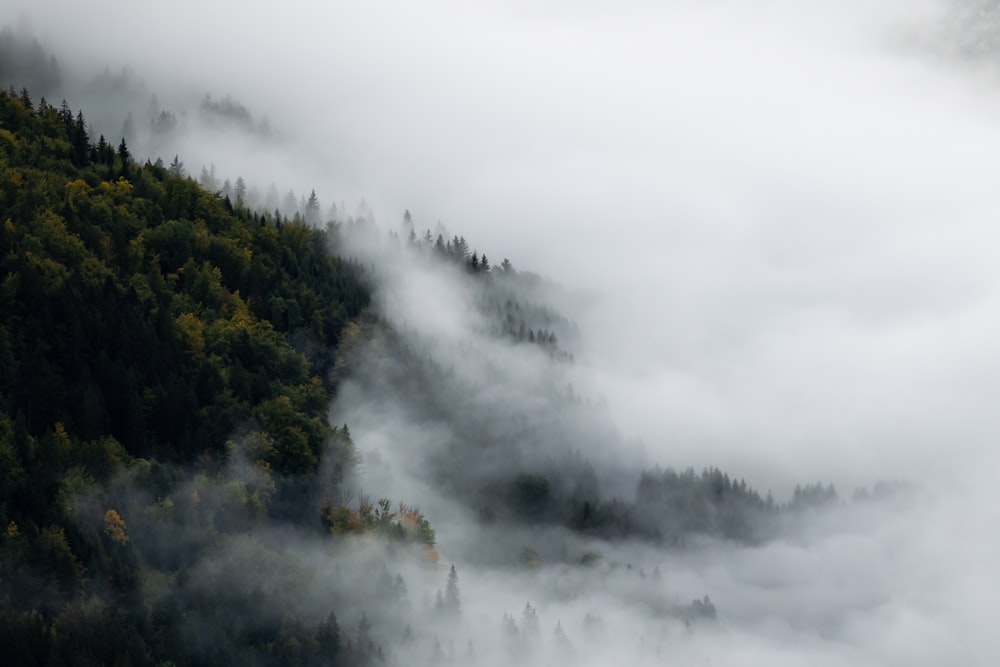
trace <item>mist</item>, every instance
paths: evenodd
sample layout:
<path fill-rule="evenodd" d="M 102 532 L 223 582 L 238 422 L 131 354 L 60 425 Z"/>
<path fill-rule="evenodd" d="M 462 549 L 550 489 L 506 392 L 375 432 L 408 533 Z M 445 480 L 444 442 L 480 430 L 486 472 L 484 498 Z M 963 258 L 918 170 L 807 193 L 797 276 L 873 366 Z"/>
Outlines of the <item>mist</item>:
<path fill-rule="evenodd" d="M 106 67 L 135 73 L 133 92 L 99 110 L 113 143 L 128 111 L 146 113 L 151 95 L 178 114 L 178 130 L 160 143 L 141 126 L 137 138 L 152 158 L 180 156 L 191 174 L 213 163 L 222 179 L 243 176 L 263 194 L 271 183 L 354 211 L 363 198 L 386 239 L 409 209 L 416 234 L 462 234 L 476 251 L 543 278 L 510 286 L 518 299 L 550 307 L 567 321 L 553 326 L 572 364 L 492 335 L 478 292 L 449 271 L 378 244 L 344 242 L 376 269 L 376 309 L 423 357 L 452 370 L 430 385 L 452 410 L 429 417 L 411 394 L 393 393 L 399 354 L 385 335 L 362 351 L 330 412 L 335 423 L 348 422 L 364 460 L 357 491 L 398 496 L 420 505 L 438 531 L 439 571 L 408 576 L 412 599 L 431 599 L 454 561 L 464 590 L 462 632 L 436 631 L 454 661 L 494 664 L 522 654 L 504 644 L 500 618 L 534 605 L 544 636 L 533 658 L 548 663 L 677 662 L 812 664 L 985 664 L 999 646 L 989 626 L 998 582 L 992 473 L 996 464 L 1000 276 L 994 260 L 1000 98 L 993 41 L 994 3 L 878 0 L 828 4 L 785 0 L 643 3 L 400 3 L 177 3 L 161 8 L 99 0 L 88 4 L 16 0 L 0 13 L 6 22 L 24 24 L 59 56 L 69 91 Z M 570 452 L 584 460 L 576 474 L 606 497 L 629 497 L 643 469 L 717 466 L 784 501 L 798 482 L 835 483 L 844 501 L 788 521 L 773 538 L 751 546 L 707 538 L 672 551 L 632 538 L 615 541 L 544 526 L 484 522 L 459 489 L 443 486 L 437 472 L 464 437 L 454 413 L 496 431 L 509 418 L 538 426 L 516 457 L 464 461 L 471 479 L 499 470 L 556 469 Z M 204 94 L 246 105 L 253 117 L 251 130 L 221 129 L 196 113 Z M 899 502 L 847 501 L 853 488 L 902 479 L 917 490 Z M 686 605 L 708 594 L 718 611 L 717 621 L 685 623 Z M 599 554 L 596 565 L 576 569 L 587 554 Z M 572 649 L 553 638 L 559 622 Z"/>

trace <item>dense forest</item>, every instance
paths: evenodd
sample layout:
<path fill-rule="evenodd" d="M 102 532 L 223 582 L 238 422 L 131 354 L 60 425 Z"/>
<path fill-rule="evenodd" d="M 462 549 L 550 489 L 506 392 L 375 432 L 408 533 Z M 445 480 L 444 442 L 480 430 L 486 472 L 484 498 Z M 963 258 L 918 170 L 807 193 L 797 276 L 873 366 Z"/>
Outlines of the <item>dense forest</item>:
<path fill-rule="evenodd" d="M 780 510 L 774 502 L 717 470 L 643 473 L 633 498 L 602 497 L 594 466 L 570 448 L 540 447 L 540 440 L 564 441 L 575 415 L 588 408 L 571 390 L 550 395 L 567 419 L 545 425 L 532 414 L 477 409 L 463 398 L 468 390 L 428 353 L 418 335 L 393 326 L 372 309 L 371 271 L 345 255 L 344 238 L 371 234 L 367 220 L 328 221 L 326 227 L 311 225 L 298 212 L 291 217 L 251 208 L 163 166 L 135 161 L 126 142 L 91 137 L 83 113 L 32 98 L 27 90 L 0 92 L 0 313 L 0 525 L 0 633 L 14 664 L 204 664 L 237 660 L 251 664 L 361 664 L 386 658 L 373 636 L 412 633 L 405 581 L 384 564 L 326 584 L 324 607 L 312 596 L 306 606 L 280 590 L 308 569 L 286 549 L 305 539 L 350 569 L 353 534 L 413 551 L 413 560 L 436 567 L 435 532 L 425 517 L 405 499 L 372 501 L 347 484 L 360 461 L 348 424 L 330 425 L 327 410 L 341 382 L 377 386 L 382 401 L 407 401 L 412 409 L 476 437 L 454 439 L 429 456 L 439 488 L 477 512 L 483 525 L 553 525 L 604 538 L 636 537 L 680 546 L 693 533 L 752 541 L 765 537 L 763 518 Z M 537 278 L 514 270 L 508 259 L 493 267 L 461 237 L 417 238 L 407 213 L 402 232 L 386 239 L 399 252 L 448 268 L 475 293 L 485 335 L 572 364 L 560 337 L 573 338 L 573 325 L 550 309 L 523 297 Z M 236 586 L 227 572 L 249 567 L 261 578 L 255 586 Z M 452 567 L 439 614 L 457 606 L 456 573 Z M 524 545 L 516 562 L 529 567 L 546 555 Z M 681 614 L 715 615 L 706 599 Z M 381 356 L 380 371 L 369 370 L 372 356 Z M 212 628 L 211 641 L 199 633 L 198 625 Z M 270 530 L 287 535 L 275 545 Z"/>
<path fill-rule="evenodd" d="M 462 614 L 457 570 L 439 561 L 435 530 L 412 498 L 395 498 L 377 455 L 359 450 L 348 423 L 334 422 L 331 407 L 342 392 L 380 422 L 404 413 L 438 433 L 433 443 L 414 447 L 424 481 L 471 515 L 492 549 L 488 561 L 525 571 L 552 562 L 593 569 L 602 556 L 584 546 L 594 540 L 633 541 L 679 549 L 705 537 L 754 545 L 776 536 L 789 516 L 838 501 L 833 486 L 806 484 L 785 504 L 716 468 L 639 470 L 612 461 L 622 439 L 598 403 L 576 392 L 561 374 L 543 371 L 527 391 L 511 369 L 522 363 L 544 369 L 572 368 L 577 327 L 548 302 L 544 278 L 489 259 L 459 234 L 419 229 L 407 210 L 400 225 L 384 234 L 363 202 L 354 218 L 333 204 L 324 212 L 314 190 L 307 199 L 216 175 L 214 165 L 193 179 L 178 153 L 171 162 L 132 155 L 132 114 L 113 138 L 96 133 L 84 114 L 28 90 L 52 94 L 60 86 L 60 65 L 39 46 L 0 32 L 0 75 L 19 86 L 0 92 L 0 641 L 11 664 L 402 664 L 413 650 L 436 662 L 446 658 L 437 632 Z M 441 341 L 391 318 L 380 307 L 380 285 L 414 271 L 437 273 L 461 291 L 472 341 Z M 210 121 L 267 138 L 273 131 L 233 98 L 205 96 L 198 109 Z M 537 633 L 537 612 L 528 602 L 519 620 L 498 613 L 499 639 L 516 659 Z M 690 621 L 716 619 L 716 608 L 706 595 L 689 603 L 650 601 L 659 614 Z M 154 103 L 147 132 L 167 145 L 178 118 Z M 428 584 L 438 595 L 418 610 L 408 591 Z M 93 82 L 113 92 L 133 84 L 106 73 Z M 553 645 L 568 648 L 567 635 L 557 623 Z M 380 491 L 377 501 L 361 490 L 365 480 Z M 605 576 L 620 576 L 620 563 L 606 563 Z M 490 359 L 499 349 L 510 364 Z"/>
<path fill-rule="evenodd" d="M 123 139 L 115 148 L 102 137 L 91 139 L 82 114 L 6 91 L 0 94 L 0 209 L 3 221 L 0 237 L 0 524 L 0 599 L 5 656 L 15 664 L 193 664 L 238 655 L 280 656 L 296 648 L 303 663 L 335 655 L 343 665 L 364 660 L 368 646 L 340 641 L 333 608 L 313 619 L 298 619 L 260 589 L 192 597 L 182 583 L 210 551 L 270 523 L 318 535 L 373 532 L 431 550 L 434 532 L 416 509 L 388 501 L 345 504 L 340 484 L 357 461 L 348 426 L 329 426 L 325 412 L 334 392 L 335 347 L 348 321 L 364 316 L 369 294 L 358 266 L 328 251 L 328 233 L 279 216 L 258 215 L 151 164 L 137 165 Z M 181 628 L 196 618 L 227 619 L 224 637 L 200 647 Z M 267 547 L 249 542 L 245 548 L 269 555 Z M 153 604 L 149 587 L 161 588 Z"/>

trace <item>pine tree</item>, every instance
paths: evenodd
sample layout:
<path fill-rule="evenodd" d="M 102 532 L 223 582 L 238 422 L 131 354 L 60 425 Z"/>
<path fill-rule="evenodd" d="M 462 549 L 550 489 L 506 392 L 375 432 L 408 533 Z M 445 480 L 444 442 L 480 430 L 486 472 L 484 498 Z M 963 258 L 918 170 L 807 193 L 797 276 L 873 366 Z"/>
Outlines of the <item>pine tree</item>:
<path fill-rule="evenodd" d="M 199 181 L 203 187 L 210 192 L 215 192 L 218 188 L 218 182 L 216 176 L 216 169 L 214 164 L 212 164 L 210 170 L 203 165 Z"/>
<path fill-rule="evenodd" d="M 311 226 L 318 226 L 320 222 L 320 214 L 321 208 L 315 191 L 313 188 L 304 208 L 304 215 L 306 223 Z"/>
<path fill-rule="evenodd" d="M 76 119 L 72 126 L 71 137 L 73 148 L 73 163 L 77 166 L 84 166 L 87 164 L 90 152 L 90 140 L 86 130 L 86 124 L 82 112 L 78 112 Z"/>
<path fill-rule="evenodd" d="M 244 204 L 247 192 L 247 185 L 244 179 L 239 175 L 235 183 L 234 192 L 237 205 L 241 205 Z"/>
<path fill-rule="evenodd" d="M 339 625 L 335 614 L 332 610 L 325 620 L 319 626 L 316 635 L 320 650 L 321 655 L 332 664 L 336 664 L 338 655 L 340 651 L 340 634 Z"/>
<path fill-rule="evenodd" d="M 123 137 L 134 143 L 135 141 L 135 126 L 133 116 L 131 112 L 129 112 L 123 124 L 121 133 Z"/>
<path fill-rule="evenodd" d="M 444 598 L 441 591 L 439 589 L 436 593 L 435 600 L 433 608 L 436 613 L 443 614 L 445 613 L 445 605 Z"/>
<path fill-rule="evenodd" d="M 360 655 L 370 655 L 374 650 L 374 643 L 371 638 L 371 625 L 367 618 L 367 615 L 363 613 L 358 625 L 358 648 Z"/>
<path fill-rule="evenodd" d="M 168 169 L 169 173 L 173 176 L 179 178 L 183 178 L 186 174 L 183 162 L 179 160 L 179 155 L 176 154 Z"/>
<path fill-rule="evenodd" d="M 121 163 L 120 174 L 123 177 L 128 177 L 129 173 L 129 168 L 131 160 L 131 156 L 127 146 L 125 138 L 123 137 L 118 148 L 118 157 Z"/>
<path fill-rule="evenodd" d="M 458 616 L 461 612 L 461 599 L 456 568 L 452 563 L 450 570 L 444 597 L 444 607 L 447 613 Z"/>
<path fill-rule="evenodd" d="M 285 217 L 293 216 L 298 210 L 298 202 L 293 190 L 289 190 L 284 199 L 282 205 L 282 211 Z"/>
<path fill-rule="evenodd" d="M 527 641 L 536 641 L 540 636 L 540 626 L 538 617 L 535 608 L 528 602 L 525 607 L 522 614 L 522 619 L 521 630 Z"/>
<path fill-rule="evenodd" d="M 408 589 L 404 580 L 400 574 L 397 574 L 393 582 L 393 598 L 405 608 L 409 608 Z"/>
<path fill-rule="evenodd" d="M 572 645 L 562 626 L 560 621 L 558 621 L 554 632 L 554 637 L 558 648 L 565 652 L 572 652 Z"/>
<path fill-rule="evenodd" d="M 113 166 L 115 153 L 113 146 L 107 142 L 103 134 L 101 134 L 97 145 L 98 161 L 107 166 Z"/>

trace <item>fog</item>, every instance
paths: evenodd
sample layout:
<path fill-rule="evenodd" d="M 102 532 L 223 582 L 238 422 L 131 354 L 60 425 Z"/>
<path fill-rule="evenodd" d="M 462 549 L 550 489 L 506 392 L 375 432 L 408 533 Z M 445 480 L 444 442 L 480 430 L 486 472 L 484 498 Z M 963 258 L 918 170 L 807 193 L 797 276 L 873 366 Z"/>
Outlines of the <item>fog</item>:
<path fill-rule="evenodd" d="M 211 128 L 189 114 L 174 142 L 157 147 L 166 162 L 177 153 L 192 173 L 214 162 L 221 176 L 303 194 L 314 187 L 323 205 L 367 201 L 385 236 L 410 209 L 418 235 L 442 223 L 474 248 L 553 282 L 529 298 L 547 301 L 577 325 L 569 365 L 484 336 L 469 294 L 447 274 L 407 261 L 399 271 L 380 264 L 377 303 L 388 321 L 410 333 L 436 362 L 461 355 L 459 387 L 474 387 L 481 401 L 538 416 L 557 412 L 547 387 L 571 384 L 595 414 L 551 419 L 552 431 L 595 428 L 612 451 L 581 435 L 574 443 L 595 466 L 604 492 L 622 494 L 628 474 L 650 466 L 716 466 L 784 499 L 799 482 L 833 482 L 843 494 L 881 479 L 907 479 L 921 491 L 903 503 L 866 507 L 849 503 L 808 516 L 774 540 L 748 548 L 708 541 L 681 552 L 560 535 L 537 571 L 482 564 L 482 539 L 513 567 L 524 545 L 544 552 L 548 537 L 486 527 L 438 487 L 431 469 L 442 444 L 456 437 L 447 424 L 413 415 L 413 406 L 374 394 L 386 355 L 368 350 L 370 384 L 348 381 L 331 413 L 350 424 L 366 461 L 359 487 L 420 503 L 437 528 L 443 561 L 458 563 L 466 598 L 463 629 L 485 664 L 501 663 L 500 616 L 535 604 L 546 638 L 559 620 L 581 664 L 670 659 L 698 664 L 983 664 L 1000 647 L 990 627 L 997 588 L 994 496 L 1000 327 L 996 177 L 1000 164 L 1000 87 L 992 52 L 994 3 L 879 0 L 838 2 L 759 1 L 424 3 L 174 3 L 153 8 L 140 3 L 13 1 L 0 14 L 8 23 L 26 22 L 70 73 L 129 67 L 144 83 L 136 109 L 155 91 L 165 109 L 231 95 L 271 128 L 264 138 Z M 662 598 L 674 606 L 709 593 L 720 613 L 717 624 L 666 622 L 641 604 L 643 587 L 611 564 L 663 571 Z M 592 549 L 603 556 L 577 594 L 552 589 L 565 563 Z M 585 614 L 601 610 L 603 636 L 585 629 Z M 544 651 L 540 660 L 565 665 L 566 657 Z M 458 638 L 454 658 L 461 663 L 466 640 Z"/>

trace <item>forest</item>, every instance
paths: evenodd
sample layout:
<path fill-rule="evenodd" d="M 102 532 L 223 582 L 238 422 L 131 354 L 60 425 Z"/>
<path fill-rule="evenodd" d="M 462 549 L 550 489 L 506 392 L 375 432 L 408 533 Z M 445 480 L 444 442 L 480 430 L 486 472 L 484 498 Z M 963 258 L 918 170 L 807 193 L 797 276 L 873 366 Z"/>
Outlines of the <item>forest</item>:
<path fill-rule="evenodd" d="M 2 184 L 0 368 L 0 522 L 4 525 L 0 579 L 5 655 L 16 664 L 191 664 L 213 660 L 213 654 L 199 656 L 183 636 L 180 619 L 229 617 L 228 641 L 212 644 L 223 655 L 280 656 L 298 644 L 303 660 L 339 654 L 344 665 L 367 656 L 365 642 L 340 645 L 334 612 L 308 624 L 284 613 L 269 596 L 267 613 L 282 619 L 284 636 L 241 626 L 269 625 L 260 612 L 260 588 L 233 598 L 190 599 L 181 583 L 206 551 L 278 520 L 289 529 L 329 535 L 371 531 L 431 549 L 434 532 L 416 509 L 386 501 L 347 508 L 334 501 L 356 458 L 348 427 L 327 424 L 326 410 L 333 393 L 334 348 L 348 322 L 363 315 L 369 298 L 359 265 L 330 252 L 328 234 L 300 221 L 253 213 L 155 165 L 135 163 L 124 140 L 113 147 L 102 137 L 90 138 L 82 114 L 6 91 L 0 94 L 0 169 Z M 155 578 L 166 591 L 153 606 L 143 592 Z"/>
<path fill-rule="evenodd" d="M 313 221 L 314 214 L 269 212 L 205 187 L 174 167 L 135 160 L 125 139 L 93 138 L 83 113 L 12 89 L 0 92 L 0 521 L 0 642 L 12 664 L 369 664 L 386 661 L 390 642 L 415 632 L 404 578 L 384 562 L 358 576 L 334 578 L 305 607 L 283 591 L 298 588 L 310 570 L 287 545 L 305 541 L 349 569 L 360 538 L 410 553 L 428 579 L 439 576 L 434 527 L 409 498 L 372 500 L 353 491 L 360 457 L 347 424 L 330 424 L 328 407 L 345 380 L 362 387 L 378 382 L 376 394 L 477 437 L 453 439 L 430 456 L 436 485 L 476 513 L 484 526 L 550 526 L 601 539 L 638 539 L 676 548 L 697 534 L 751 543 L 773 536 L 781 513 L 837 499 L 833 487 L 807 486 L 784 506 L 713 467 L 702 472 L 655 469 L 641 474 L 632 497 L 602 495 L 596 468 L 533 415 L 484 411 L 465 401 L 466 387 L 446 381 L 450 371 L 427 354 L 419 337 L 382 319 L 372 301 L 372 269 L 346 251 L 347 238 L 371 235 L 367 219 Z M 494 266 L 460 236 L 417 237 L 407 211 L 400 231 L 387 239 L 396 250 L 448 268 L 472 290 L 488 335 L 569 365 L 574 359 L 555 332 L 572 339 L 573 326 L 551 309 L 521 298 L 538 279 L 504 261 Z M 441 615 L 460 613 L 455 566 L 433 608 Z M 567 415 L 589 408 L 571 391 L 549 397 Z M 674 613 L 695 618 L 716 616 L 708 597 Z M 532 568 L 543 554 L 525 545 L 511 566 Z M 232 568 L 255 572 L 252 586 L 231 581 Z M 373 349 L 385 359 L 380 371 L 365 372 Z M 544 438 L 556 446 L 531 448 Z"/>

